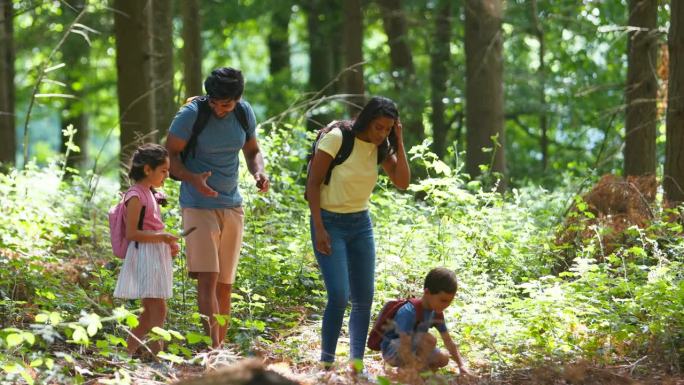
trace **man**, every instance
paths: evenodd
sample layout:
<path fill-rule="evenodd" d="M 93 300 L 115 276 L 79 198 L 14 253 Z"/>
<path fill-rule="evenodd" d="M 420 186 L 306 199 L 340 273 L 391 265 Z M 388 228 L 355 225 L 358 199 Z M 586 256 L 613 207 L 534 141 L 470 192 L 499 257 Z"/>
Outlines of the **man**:
<path fill-rule="evenodd" d="M 204 83 L 207 99 L 196 99 L 182 107 L 171 124 L 166 144 L 171 162 L 171 174 L 181 180 L 180 202 L 184 229 L 197 228 L 186 238 L 188 270 L 191 276 L 197 280 L 199 312 L 203 315 L 204 328 L 212 340 L 212 348 L 218 348 L 225 338 L 228 322 L 217 322 L 215 314 L 227 317 L 230 313 L 231 294 L 241 247 L 244 215 L 240 193 L 238 188 L 239 150 L 243 152 L 249 172 L 253 175 L 260 193 L 268 191 L 270 182 L 264 171 L 264 162 L 256 137 L 256 118 L 250 105 L 241 99 L 244 88 L 244 79 L 240 70 L 224 67 L 214 70 Z M 212 112 L 188 155 L 181 158 L 182 153 L 191 141 L 192 131 L 200 109 L 200 103 L 207 103 Z M 238 112 L 243 114 L 241 120 Z"/>

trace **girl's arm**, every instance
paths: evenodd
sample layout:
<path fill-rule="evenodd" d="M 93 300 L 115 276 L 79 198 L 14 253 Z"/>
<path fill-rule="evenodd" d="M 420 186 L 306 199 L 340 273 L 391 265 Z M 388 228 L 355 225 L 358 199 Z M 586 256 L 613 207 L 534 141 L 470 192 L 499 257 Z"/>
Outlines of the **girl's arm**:
<path fill-rule="evenodd" d="M 402 126 L 401 122 L 398 119 L 394 129 L 397 139 L 397 152 L 383 161 L 382 166 L 385 171 L 390 178 L 390 179 L 396 187 L 403 190 L 407 188 L 410 182 L 410 170 L 406 155 L 403 141 Z"/>
<path fill-rule="evenodd" d="M 138 230 L 138 223 L 142 209 L 142 205 L 139 198 L 137 196 L 133 196 L 127 201 L 126 210 L 126 239 L 130 241 L 135 241 L 147 243 L 157 243 L 164 242 L 168 244 L 172 244 L 176 242 L 177 238 L 171 234 L 164 232 L 159 232 Z"/>
<path fill-rule="evenodd" d="M 452 339 L 448 331 L 440 332 L 440 336 L 441 336 L 445 346 L 449 352 L 452 358 L 457 364 L 461 373 L 466 375 L 473 376 L 473 375 L 467 368 L 460 354 L 458 347 Z"/>
<path fill-rule="evenodd" d="M 316 250 L 324 254 L 329 255 L 331 251 L 330 237 L 324 227 L 321 216 L 320 201 L 320 187 L 323 182 L 328 169 L 334 157 L 323 151 L 316 151 L 311 162 L 306 188 L 306 194 L 313 222 L 315 243 Z"/>

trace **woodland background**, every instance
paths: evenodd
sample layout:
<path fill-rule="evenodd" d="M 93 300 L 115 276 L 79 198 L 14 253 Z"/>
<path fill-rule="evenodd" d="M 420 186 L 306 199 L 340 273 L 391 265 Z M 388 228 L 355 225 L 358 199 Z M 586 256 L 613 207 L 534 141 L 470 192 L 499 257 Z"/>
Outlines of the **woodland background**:
<path fill-rule="evenodd" d="M 347 382 L 350 378 L 316 371 L 320 319 L 325 295 L 310 245 L 304 187 L 306 157 L 315 130 L 335 118 L 354 116 L 367 95 L 387 95 L 399 104 L 414 180 L 408 192 L 398 192 L 382 177 L 371 201 L 378 253 L 376 311 L 386 299 L 419 293 L 425 271 L 440 264 L 457 270 L 462 288 L 448 313 L 451 330 L 482 383 L 677 383 L 684 361 L 684 282 L 681 204 L 684 188 L 684 2 L 647 0 L 403 0 L 264 0 L 260 1 L 82 0 L 40 1 L 0 0 L 0 278 L 0 380 L 4 383 L 165 383 L 220 366 L 240 356 L 255 355 L 283 365 L 301 382 Z M 120 262 L 110 252 L 105 211 L 116 201 L 130 151 L 143 141 L 163 141 L 172 118 L 186 97 L 202 94 L 202 79 L 218 65 L 242 68 L 247 80 L 244 98 L 254 106 L 260 126 L 258 133 L 274 188 L 268 195 L 257 194 L 244 176 L 246 231 L 227 349 L 208 355 L 196 312 L 194 283 L 185 276 L 183 256 L 176 260 L 175 289 L 166 329 L 156 332 L 169 346 L 154 364 L 127 359 L 122 344 L 139 305 L 111 298 Z M 382 384 L 402 380 L 382 371 L 378 355 L 368 355 L 366 364 Z M 179 229 L 179 208 L 173 204 L 163 211 L 168 229 Z M 164 191 L 177 203 L 177 183 L 169 180 Z M 455 381 L 452 367 L 437 375 L 443 381 Z M 339 348 L 344 362 L 346 339 Z"/>

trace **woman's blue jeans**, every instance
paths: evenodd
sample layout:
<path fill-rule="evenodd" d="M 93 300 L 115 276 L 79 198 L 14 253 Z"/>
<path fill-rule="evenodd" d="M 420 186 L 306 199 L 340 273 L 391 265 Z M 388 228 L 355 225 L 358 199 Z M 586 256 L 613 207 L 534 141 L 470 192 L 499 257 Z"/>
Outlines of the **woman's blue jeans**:
<path fill-rule="evenodd" d="M 343 323 L 344 312 L 350 299 L 352 303 L 349 324 L 351 359 L 363 359 L 370 320 L 370 314 L 374 291 L 375 249 L 372 225 L 368 211 L 343 214 L 321 210 L 323 224 L 331 239 L 331 255 L 325 255 L 315 250 L 315 235 L 312 222 L 310 222 L 314 251 L 327 289 L 327 304 L 323 317 L 321 362 L 334 362 L 337 343 Z"/>

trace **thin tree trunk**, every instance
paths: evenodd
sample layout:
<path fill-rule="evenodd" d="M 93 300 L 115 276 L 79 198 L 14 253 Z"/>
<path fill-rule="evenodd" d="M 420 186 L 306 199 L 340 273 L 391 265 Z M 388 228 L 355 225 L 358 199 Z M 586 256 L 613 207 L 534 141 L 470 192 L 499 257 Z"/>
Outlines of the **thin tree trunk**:
<path fill-rule="evenodd" d="M 332 51 L 330 44 L 331 28 L 325 25 L 327 21 L 324 0 L 308 0 L 303 3 L 307 16 L 307 27 L 309 43 L 309 57 L 310 61 L 309 76 L 309 88 L 317 98 L 333 94 L 334 88 L 328 84 L 333 80 L 334 74 L 334 68 Z M 310 130 L 315 130 L 327 124 L 331 118 L 328 114 L 312 111 L 307 122 L 307 128 Z"/>
<path fill-rule="evenodd" d="M 466 118 L 467 130 L 466 171 L 472 178 L 481 174 L 480 165 L 486 165 L 492 171 L 504 175 L 499 189 L 505 188 L 504 125 L 503 95 L 502 14 L 502 0 L 467 0 L 466 5 L 465 50 L 466 56 Z M 482 148 L 491 148 L 493 152 L 485 152 Z M 496 136 L 496 142 L 491 139 Z"/>
<path fill-rule="evenodd" d="M 446 140 L 448 128 L 445 118 L 445 105 L 443 100 L 446 96 L 448 77 L 449 79 L 450 59 L 451 25 L 452 9 L 452 0 L 440 0 L 435 10 L 435 23 L 432 49 L 431 54 L 430 80 L 431 84 L 432 123 L 433 135 L 432 151 L 440 158 L 444 157 L 446 146 Z"/>
<path fill-rule="evenodd" d="M 396 90 L 399 95 L 399 104 L 408 107 L 403 109 L 402 123 L 405 128 L 405 139 L 408 148 L 423 141 L 424 135 L 424 127 L 422 121 L 424 102 L 415 77 L 415 70 L 411 48 L 408 38 L 408 24 L 406 14 L 403 9 L 401 0 L 376 0 L 383 15 L 383 26 L 388 39 L 388 44 L 390 48 L 390 58 L 392 74 L 396 74 L 395 83 Z"/>
<path fill-rule="evenodd" d="M 351 116 L 356 116 L 363 106 L 364 100 L 365 86 L 364 86 L 363 57 L 362 47 L 363 43 L 363 16 L 361 6 L 361 0 L 346 0 L 344 3 L 344 40 L 343 40 L 345 64 L 346 71 L 344 75 L 344 79 L 345 93 L 355 95 L 347 99 L 349 104 L 348 109 Z"/>
<path fill-rule="evenodd" d="M 185 96 L 189 96 L 203 95 L 203 84 L 201 63 L 202 55 L 202 49 L 200 32 L 201 28 L 199 5 L 199 0 L 181 0 L 183 26 L 182 33 L 184 43 L 183 50 L 184 78 Z"/>
<path fill-rule="evenodd" d="M 150 23 L 151 28 L 152 62 L 152 72 L 151 83 L 154 90 L 154 108 L 157 138 L 165 137 L 168 129 L 177 109 L 174 97 L 174 86 L 173 81 L 174 77 L 173 54 L 173 15 L 172 2 L 168 0 L 151 0 L 152 12 L 148 13 L 153 17 Z"/>
<path fill-rule="evenodd" d="M 663 184 L 667 200 L 673 204 L 684 202 L 684 3 L 677 1 L 672 1 L 670 7 L 670 27 L 668 35 L 669 66 L 668 97 L 666 124 L 666 148 Z"/>
<path fill-rule="evenodd" d="M 286 88 L 290 85 L 291 79 L 290 51 L 289 40 L 289 23 L 292 13 L 292 5 L 291 1 L 283 1 L 277 3 L 271 13 L 271 28 L 268 36 L 269 62 L 269 70 L 272 80 L 270 92 L 269 115 L 273 116 L 286 108 L 288 104 Z"/>
<path fill-rule="evenodd" d="M 147 25 L 149 6 L 147 1 L 114 0 L 114 7 L 117 12 L 114 13 L 114 27 L 116 39 L 117 86 L 119 105 L 120 131 L 120 158 L 123 164 L 127 162 L 132 151 L 142 142 L 149 142 L 155 139 L 150 129 L 154 127 L 153 100 L 153 92 L 150 85 L 150 35 Z"/>
<path fill-rule="evenodd" d="M 657 107 L 656 103 L 658 83 L 657 78 L 657 0 L 629 0 L 629 27 L 639 29 L 628 32 L 628 56 L 627 83 L 625 92 L 626 106 L 624 164 L 624 175 L 634 175 L 655 174 L 656 168 L 656 137 Z"/>
<path fill-rule="evenodd" d="M 2 86 L 0 88 L 0 163 L 8 165 L 15 164 L 16 149 L 15 110 L 14 103 L 15 99 L 14 66 L 13 19 L 12 0 L 0 0 L 0 83 Z"/>
<path fill-rule="evenodd" d="M 67 170 L 66 176 L 72 175 L 67 168 L 83 170 L 86 166 L 86 162 L 88 158 L 88 120 L 83 99 L 85 92 L 83 87 L 73 87 L 78 83 L 84 83 L 86 67 L 82 62 L 82 58 L 87 58 L 89 54 L 89 46 L 82 36 L 77 34 L 71 34 L 66 39 L 62 47 L 62 59 L 65 64 L 65 82 L 69 89 L 69 93 L 75 96 L 75 99 L 65 99 L 61 118 L 61 130 L 65 130 L 71 125 L 77 130 L 72 139 L 74 144 L 79 147 L 79 152 L 70 152 L 66 160 Z M 86 5 L 85 0 L 66 0 L 62 5 L 62 13 L 67 25 L 81 12 Z M 67 139 L 60 130 L 58 134 L 61 141 L 61 153 L 67 153 Z"/>
<path fill-rule="evenodd" d="M 542 172 L 546 171 L 548 164 L 548 127 L 547 108 L 545 88 L 546 86 L 546 72 L 545 53 L 546 49 L 544 31 L 538 17 L 538 5 L 537 0 L 531 0 L 531 10 L 534 32 L 539 44 L 539 50 L 538 54 L 539 66 L 537 71 L 537 75 L 539 83 L 539 113 L 538 117 L 540 130 L 540 137 L 539 141 L 540 147 L 540 151 L 542 156 L 541 165 Z"/>
<path fill-rule="evenodd" d="M 269 69 L 271 76 L 285 76 L 289 81 L 290 73 L 290 48 L 288 40 L 289 35 L 288 31 L 289 23 L 292 14 L 290 2 L 284 2 L 278 4 L 271 14 L 271 29 L 268 38 L 268 47 L 270 56 Z"/>

